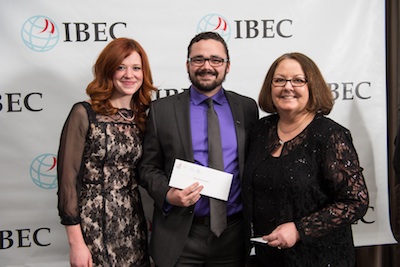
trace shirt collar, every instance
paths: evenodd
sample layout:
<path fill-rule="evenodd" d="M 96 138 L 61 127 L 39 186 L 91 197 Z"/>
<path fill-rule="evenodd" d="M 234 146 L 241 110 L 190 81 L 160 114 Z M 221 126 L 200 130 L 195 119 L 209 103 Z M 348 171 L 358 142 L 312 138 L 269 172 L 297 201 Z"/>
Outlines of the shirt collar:
<path fill-rule="evenodd" d="M 202 94 L 195 89 L 194 89 L 192 85 L 190 88 L 190 97 L 192 102 L 196 105 L 198 105 L 208 98 L 208 97 Z M 211 98 L 215 101 L 214 102 L 220 105 L 222 105 L 226 100 L 223 87 Z"/>

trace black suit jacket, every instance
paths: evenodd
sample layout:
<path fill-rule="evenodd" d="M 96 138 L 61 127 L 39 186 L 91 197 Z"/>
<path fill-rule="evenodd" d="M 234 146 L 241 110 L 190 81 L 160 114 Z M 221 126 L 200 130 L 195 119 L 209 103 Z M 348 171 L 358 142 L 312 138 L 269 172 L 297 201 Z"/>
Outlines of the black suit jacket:
<path fill-rule="evenodd" d="M 143 145 L 143 155 L 139 168 L 141 185 L 146 189 L 154 201 L 154 208 L 150 246 L 150 253 L 158 267 L 169 267 L 174 266 L 182 251 L 191 227 L 194 214 L 194 206 L 187 207 L 173 207 L 171 211 L 167 213 L 163 212 L 163 207 L 166 195 L 170 188 L 168 185 L 175 158 L 193 162 L 194 158 L 191 139 L 190 116 L 190 89 L 182 93 L 154 101 L 151 105 Z M 242 177 L 246 152 L 246 134 L 259 118 L 258 107 L 253 99 L 229 91 L 225 91 L 234 119 L 238 144 L 238 156 L 240 175 Z"/>

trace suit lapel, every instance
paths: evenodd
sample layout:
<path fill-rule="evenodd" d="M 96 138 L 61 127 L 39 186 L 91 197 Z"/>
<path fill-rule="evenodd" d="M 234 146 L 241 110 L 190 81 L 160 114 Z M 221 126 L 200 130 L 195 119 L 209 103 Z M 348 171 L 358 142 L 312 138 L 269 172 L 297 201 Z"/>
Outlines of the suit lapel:
<path fill-rule="evenodd" d="M 228 91 L 225 91 L 226 96 L 228 100 L 233 116 L 236 132 L 238 147 L 238 158 L 240 174 L 240 177 L 242 177 L 244 165 L 245 145 L 245 131 L 244 116 L 242 103 L 238 99 L 234 94 Z"/>
<path fill-rule="evenodd" d="M 194 158 L 192 144 L 191 130 L 190 121 L 190 97 L 189 90 L 187 90 L 179 96 L 174 104 L 174 108 L 176 123 L 182 144 L 186 159 L 183 159 L 193 162 Z"/>

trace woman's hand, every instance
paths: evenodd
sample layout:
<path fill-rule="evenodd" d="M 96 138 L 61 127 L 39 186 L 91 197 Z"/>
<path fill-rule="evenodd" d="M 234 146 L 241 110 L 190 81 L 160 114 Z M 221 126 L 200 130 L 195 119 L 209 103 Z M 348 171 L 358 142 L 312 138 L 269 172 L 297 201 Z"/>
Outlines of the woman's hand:
<path fill-rule="evenodd" d="M 264 236 L 263 237 L 264 240 L 268 241 L 268 245 L 272 247 L 276 247 L 279 249 L 285 248 L 289 248 L 293 246 L 300 240 L 300 236 L 298 231 L 297 230 L 295 225 L 294 222 L 288 222 L 290 223 L 285 223 L 280 225 L 273 231 L 268 235 Z"/>
<path fill-rule="evenodd" d="M 81 228 L 79 224 L 75 225 L 67 225 L 66 228 L 70 249 L 70 267 L 93 267 L 92 260 L 92 256 L 83 238 Z"/>
<path fill-rule="evenodd" d="M 78 245 L 70 246 L 70 266 L 73 267 L 92 267 L 92 256 L 88 248 L 85 244 L 81 244 L 83 245 Z"/>

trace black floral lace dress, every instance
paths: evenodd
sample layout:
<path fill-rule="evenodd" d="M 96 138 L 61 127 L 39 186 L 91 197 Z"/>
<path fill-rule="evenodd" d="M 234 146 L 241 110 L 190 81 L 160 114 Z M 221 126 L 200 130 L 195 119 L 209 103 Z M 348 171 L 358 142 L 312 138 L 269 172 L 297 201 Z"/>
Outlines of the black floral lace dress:
<path fill-rule="evenodd" d="M 58 207 L 62 225 L 73 225 L 80 224 L 85 241 L 91 252 L 94 266 L 149 266 L 149 259 L 147 249 L 147 229 L 136 177 L 136 165 L 142 153 L 142 146 L 137 127 L 133 122 L 127 121 L 119 114 L 108 116 L 95 114 L 88 102 L 81 102 L 74 105 L 67 119 L 62 132 L 57 162 L 59 187 L 58 196 Z M 133 115 L 132 111 L 121 110 L 126 116 Z"/>
<path fill-rule="evenodd" d="M 275 158 L 271 154 L 280 145 L 277 130 L 278 115 L 274 114 L 260 120 L 250 136 L 249 153 L 245 170 L 243 191 L 244 195 L 246 217 L 253 227 L 253 236 L 267 235 L 279 225 L 288 222 L 294 222 L 300 235 L 300 240 L 291 248 L 281 250 L 265 245 L 256 245 L 255 249 L 258 266 L 276 266 L 280 267 L 297 266 L 355 266 L 355 256 L 351 225 L 365 214 L 367 209 L 369 200 L 368 193 L 356 151 L 353 145 L 350 132 L 330 119 L 318 114 L 313 120 L 299 135 L 283 144 L 281 155 Z"/>

